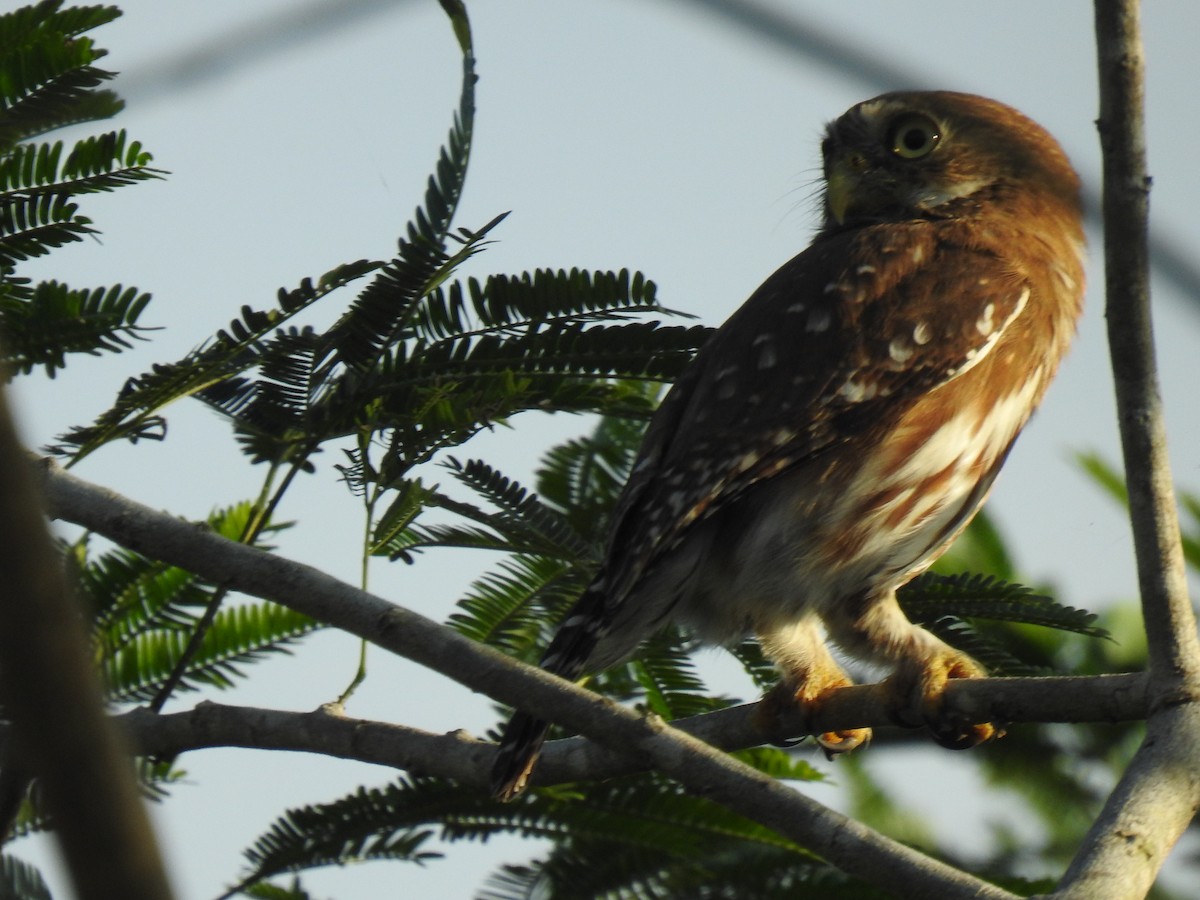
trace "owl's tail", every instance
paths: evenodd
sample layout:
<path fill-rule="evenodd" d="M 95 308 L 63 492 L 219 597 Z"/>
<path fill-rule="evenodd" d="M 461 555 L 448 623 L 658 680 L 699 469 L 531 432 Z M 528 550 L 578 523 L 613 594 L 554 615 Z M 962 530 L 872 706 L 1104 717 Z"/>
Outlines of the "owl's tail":
<path fill-rule="evenodd" d="M 543 670 L 574 682 L 582 673 L 589 659 L 608 627 L 609 617 L 606 610 L 604 582 L 598 578 L 581 596 L 568 613 L 540 663 Z M 508 802 L 524 792 L 544 744 L 550 723 L 518 710 L 509 721 L 503 733 L 492 771 L 492 794 L 497 799 Z"/>
<path fill-rule="evenodd" d="M 514 800 L 524 792 L 538 760 L 550 726 L 548 722 L 538 719 L 518 710 L 506 726 L 492 771 L 492 796 L 504 802 Z"/>

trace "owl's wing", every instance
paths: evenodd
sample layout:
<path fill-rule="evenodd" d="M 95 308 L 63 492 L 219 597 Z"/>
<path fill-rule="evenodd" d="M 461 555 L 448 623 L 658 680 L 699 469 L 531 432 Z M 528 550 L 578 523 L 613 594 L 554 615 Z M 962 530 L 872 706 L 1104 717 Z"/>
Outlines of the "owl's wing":
<path fill-rule="evenodd" d="M 772 275 L 706 344 L 694 363 L 672 389 L 649 426 L 639 457 L 615 513 L 607 558 L 625 568 L 609 587 L 617 597 L 690 527 L 758 483 L 811 460 L 829 448 L 899 417 L 916 399 L 961 376 L 984 358 L 1026 305 L 1030 290 L 1022 274 L 994 255 L 948 239 L 938 223 L 916 222 L 872 227 L 823 237 Z"/>

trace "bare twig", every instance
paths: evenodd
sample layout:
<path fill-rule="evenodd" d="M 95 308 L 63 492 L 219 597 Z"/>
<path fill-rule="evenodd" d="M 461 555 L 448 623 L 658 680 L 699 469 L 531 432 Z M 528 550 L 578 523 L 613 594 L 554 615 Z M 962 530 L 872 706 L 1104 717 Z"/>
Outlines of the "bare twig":
<path fill-rule="evenodd" d="M 295 712 L 202 702 L 189 711 L 160 715 L 140 708 L 117 718 L 135 747 L 146 755 L 171 757 L 202 748 L 231 747 L 316 753 L 448 778 L 487 792 L 496 745 L 460 731 L 436 734 L 401 725 L 347 717 L 333 705 L 310 712 Z M 990 722 L 1007 717 L 1025 721 L 1117 722 L 1143 719 L 1145 679 L 1141 674 L 1087 677 L 961 680 L 948 687 L 948 705 L 955 715 L 971 715 Z M 890 734 L 907 737 L 907 732 L 887 731 L 889 693 L 878 685 L 862 685 L 840 691 L 822 708 L 820 722 L 805 722 L 800 711 L 789 711 L 778 718 L 778 731 L 765 734 L 755 720 L 756 704 L 746 704 L 674 721 L 671 726 L 726 752 L 791 738 L 808 728 L 822 731 L 875 726 L 877 746 L 887 746 Z M 587 738 L 577 737 L 548 742 L 535 777 L 538 784 L 587 781 L 629 774 L 647 769 L 646 761 L 613 752 Z"/>
<path fill-rule="evenodd" d="M 137 790 L 127 752 L 103 712 L 102 690 L 91 660 L 78 606 L 72 602 L 60 558 L 49 539 L 32 474 L 11 421 L 4 395 L 0 391 L 0 495 L 5 501 L 0 523 L 0 704 L 13 722 L 11 754 L 20 771 L 39 779 L 70 869 L 77 896 L 86 900 L 167 900 L 172 894 Z"/>
<path fill-rule="evenodd" d="M 1132 0 L 1098 0 L 1096 7 L 1097 36 L 1100 55 L 1101 112 L 1098 124 L 1104 156 L 1104 181 L 1106 317 L 1139 578 L 1148 639 L 1153 650 L 1149 665 L 1157 689 L 1177 689 L 1181 682 L 1195 684 L 1200 676 L 1200 645 L 1196 638 L 1196 621 L 1189 601 L 1175 497 L 1167 454 L 1165 425 L 1155 357 L 1150 299 L 1150 275 L 1147 231 L 1150 180 L 1147 174 L 1143 125 L 1143 57 L 1138 26 L 1138 4 Z"/>
<path fill-rule="evenodd" d="M 1096 0 L 1095 11 L 1101 104 L 1099 127 L 1104 160 L 1104 197 L 1107 321 L 1143 611 L 1149 644 L 1151 707 L 1146 738 L 1069 868 L 1055 897 L 1092 900 L 1145 896 L 1167 855 L 1200 807 L 1200 645 L 1188 596 L 1155 361 L 1151 320 L 1147 226 L 1149 193 L 1143 125 L 1144 67 L 1137 0 Z"/>
<path fill-rule="evenodd" d="M 833 811 L 693 737 L 502 654 L 423 617 L 342 582 L 314 568 L 224 538 L 48 467 L 44 486 L 54 515 L 95 531 L 128 548 L 192 571 L 221 586 L 275 601 L 354 634 L 441 673 L 477 691 L 551 718 L 592 738 L 611 750 L 673 777 L 694 793 L 703 795 L 806 846 L 846 872 L 905 896 L 997 900 L 1014 895 L 915 851 Z"/>

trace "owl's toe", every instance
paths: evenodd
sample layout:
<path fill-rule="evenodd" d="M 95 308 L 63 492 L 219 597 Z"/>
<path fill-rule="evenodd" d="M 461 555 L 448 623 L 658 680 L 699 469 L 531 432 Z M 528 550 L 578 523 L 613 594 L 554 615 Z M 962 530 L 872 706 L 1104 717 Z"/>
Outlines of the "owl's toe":
<path fill-rule="evenodd" d="M 755 713 L 755 718 L 761 729 L 769 731 L 778 730 L 778 720 L 784 713 L 799 710 L 807 723 L 815 718 L 822 702 L 833 692 L 853 683 L 839 672 L 837 677 L 821 679 L 819 690 L 816 679 L 809 678 L 797 687 L 795 683 L 786 679 L 780 682 L 764 696 Z M 809 727 L 807 733 L 812 734 L 828 760 L 851 751 L 869 742 L 872 735 L 871 728 L 859 728 L 817 733 Z"/>
<path fill-rule="evenodd" d="M 851 751 L 868 743 L 872 736 L 871 728 L 859 728 L 823 733 L 815 736 L 816 742 L 822 749 L 827 759 L 831 760 L 840 755 Z"/>
<path fill-rule="evenodd" d="M 948 708 L 945 702 L 945 689 L 952 679 L 986 677 L 986 671 L 964 654 L 949 651 L 921 661 L 915 665 L 901 667 L 888 681 L 895 698 L 893 710 L 897 723 L 905 727 L 927 727 L 937 744 L 950 749 L 968 749 L 1002 736 L 1005 732 L 997 724 L 971 722 Z"/>

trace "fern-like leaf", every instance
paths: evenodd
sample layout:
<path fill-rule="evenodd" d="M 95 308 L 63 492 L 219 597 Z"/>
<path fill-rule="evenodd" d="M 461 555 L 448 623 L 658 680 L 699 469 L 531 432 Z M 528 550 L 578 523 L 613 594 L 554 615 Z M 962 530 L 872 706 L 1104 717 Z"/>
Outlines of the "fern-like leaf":
<path fill-rule="evenodd" d="M 417 209 L 407 229 L 407 238 L 400 240 L 397 255 L 377 275 L 330 331 L 326 347 L 328 376 L 342 366 L 362 372 L 372 370 L 388 347 L 394 344 L 417 302 L 436 288 L 451 270 L 471 255 L 499 218 L 463 238 L 460 252 L 452 255 L 446 251 L 452 222 L 465 180 L 474 124 L 474 57 L 464 52 L 464 69 L 459 108 L 447 140 L 439 155 L 435 173 L 429 178 L 424 205 Z"/>
<path fill-rule="evenodd" d="M 1044 666 L 1027 662 L 1011 651 L 1001 633 L 980 627 L 982 621 L 1034 625 L 1101 638 L 1109 637 L 1107 630 L 1095 625 L 1095 614 L 1065 606 L 1022 585 L 1005 582 L 987 575 L 965 574 L 950 576 L 925 573 L 897 592 L 900 604 L 909 618 L 974 658 L 995 675 L 1046 675 L 1052 672 Z"/>
<path fill-rule="evenodd" d="M 9 900 L 52 900 L 52 895 L 38 869 L 32 865 L 8 854 L 1 854 L 0 859 L 0 896 Z"/>
<path fill-rule="evenodd" d="M 244 306 L 239 317 L 217 333 L 212 340 L 175 363 L 157 364 L 148 372 L 128 380 L 119 393 L 114 404 L 90 426 L 73 428 L 48 450 L 62 456 L 70 456 L 73 464 L 111 441 L 123 439 L 135 442 L 142 439 L 161 440 L 166 434 L 166 422 L 158 412 L 167 405 L 185 397 L 200 395 L 221 411 L 232 414 L 221 406 L 247 384 L 233 380 L 255 366 L 267 338 L 290 319 L 340 288 L 378 268 L 379 264 L 365 259 L 335 267 L 317 280 L 304 279 L 295 290 L 279 289 L 277 308 L 258 310 Z"/>
<path fill-rule="evenodd" d="M 494 900 L 511 897 L 586 898 L 675 897 L 796 897 L 829 886 L 832 897 L 874 897 L 870 892 L 851 893 L 852 882 L 795 845 L 731 813 L 683 793 L 677 786 L 647 775 L 588 787 L 571 795 L 540 792 L 522 801 L 543 832 L 556 836 L 551 856 L 527 866 L 509 866 L 493 877 L 479 897 Z M 521 833 L 537 833 L 526 825 Z"/>
<path fill-rule="evenodd" d="M 439 803 L 428 783 L 414 780 L 417 788 L 406 792 L 407 781 L 398 786 L 379 789 L 359 788 L 354 794 L 333 803 L 290 810 L 281 818 L 244 853 L 253 870 L 239 885 L 239 889 L 279 874 L 327 865 L 373 859 L 405 860 L 424 863 L 441 855 L 422 849 L 434 832 L 429 824 L 436 823 L 437 812 L 463 803 L 462 790 L 440 786 L 441 792 L 457 800 L 457 804 Z M 421 802 L 407 806 L 415 793 Z M 477 795 L 475 803 L 486 802 Z"/>
<path fill-rule="evenodd" d="M 925 622 L 943 615 L 1038 625 L 1101 638 L 1110 637 L 1106 630 L 1093 624 L 1097 618 L 1095 614 L 1060 604 L 1049 596 L 1038 594 L 1026 586 L 1002 581 L 989 575 L 967 574 L 948 576 L 925 573 L 901 589 L 899 597 L 902 608 L 915 621 Z"/>
<path fill-rule="evenodd" d="M 190 657 L 178 687 L 183 690 L 195 690 L 201 685 L 228 689 L 243 675 L 242 668 L 270 653 L 289 653 L 290 645 L 322 625 L 314 620 L 272 602 L 236 606 L 220 610 L 206 634 L 198 651 Z M 158 630 L 140 634 L 103 661 L 103 668 L 108 678 L 112 698 L 120 703 L 152 700 L 176 667 L 188 642 L 189 634 L 179 630 Z"/>
<path fill-rule="evenodd" d="M 23 196 L 62 195 L 77 195 L 108 191 L 140 181 L 161 178 L 166 172 L 151 167 L 152 156 L 137 141 L 129 142 L 125 130 L 87 138 L 76 142 L 66 159 L 62 161 L 63 143 L 20 144 L 0 161 L 0 191 L 7 193 L 20 192 Z"/>
<path fill-rule="evenodd" d="M 269 883 L 254 884 L 244 889 L 243 893 L 258 900 L 317 900 L 302 886 L 299 878 L 294 878 L 288 888 Z"/>
<path fill-rule="evenodd" d="M 48 0 L 0 16 L 0 329 L 5 339 L 0 364 L 11 377 L 42 365 L 50 376 L 64 366 L 68 353 L 120 352 L 145 330 L 136 324 L 150 297 L 132 288 L 115 287 L 76 291 L 54 281 L 35 283 L 16 274 L 19 264 L 96 233 L 91 220 L 80 212 L 77 197 L 163 176 L 163 172 L 150 166 L 151 156 L 122 130 L 77 141 L 65 157 L 63 143 L 41 144 L 19 143 L 33 136 L 74 123 L 109 117 L 122 107 L 112 92 L 95 89 L 113 75 L 93 65 L 103 54 L 83 33 L 120 15 L 114 7 L 84 7 L 62 10 L 59 0 Z"/>
<path fill-rule="evenodd" d="M 694 866 L 719 855 L 758 847 L 821 866 L 810 854 L 774 832 L 707 801 L 686 794 L 676 785 L 650 775 L 576 789 L 564 788 L 535 791 L 513 804 L 500 804 L 476 790 L 437 779 L 409 777 L 385 788 L 360 791 L 333 803 L 290 811 L 245 853 L 253 869 L 244 885 L 284 872 L 363 859 L 384 858 L 429 859 L 430 853 L 421 849 L 438 825 L 444 841 L 481 840 L 500 832 L 565 839 L 567 848 L 623 859 L 627 872 L 636 853 L 657 854 L 659 867 L 670 861 Z M 555 894 L 564 897 L 593 896 L 587 892 Z"/>
<path fill-rule="evenodd" d="M 672 630 L 660 633 L 645 643 L 631 664 L 638 683 L 644 692 L 642 701 L 649 710 L 667 720 L 702 714 L 726 707 L 731 701 L 711 694 L 697 672 L 691 654 L 690 642 L 681 641 Z"/>
<path fill-rule="evenodd" d="M 40 364 L 51 377 L 63 367 L 67 353 L 98 355 L 103 352 L 118 352 L 131 346 L 130 339 L 140 338 L 145 329 L 138 326 L 137 321 L 150 299 L 150 295 L 117 285 L 106 289 L 76 290 L 54 280 L 38 283 L 26 300 L 0 294 L 0 330 L 5 336 L 5 344 L 0 350 L 0 360 L 12 371 L 27 373 Z"/>
<path fill-rule="evenodd" d="M 104 54 L 82 33 L 116 19 L 121 12 L 114 7 L 80 7 L 63 10 L 61 0 L 44 1 L 0 16 L 0 68 L 6 75 L 0 82 L 0 107 L 6 111 L 0 122 L 0 152 L 6 151 L 19 141 L 71 124 L 110 117 L 124 105 L 110 92 L 95 89 L 114 75 L 93 65 Z"/>
<path fill-rule="evenodd" d="M 586 584 L 587 574 L 568 562 L 550 557 L 518 554 L 502 562 L 494 569 L 475 581 L 458 604 L 458 612 L 451 615 L 448 624 L 466 636 L 501 648 L 513 655 L 529 659 L 544 646 L 549 635 L 547 621 L 557 621 L 557 616 L 547 615 L 546 610 L 561 612 L 575 599 Z"/>
<path fill-rule="evenodd" d="M 646 423 L 641 418 L 603 417 L 591 434 L 556 446 L 546 453 L 537 472 L 537 489 L 546 504 L 560 513 L 580 535 L 585 536 L 593 546 L 599 546 L 606 533 L 610 516 L 624 487 L 640 446 Z M 647 410 L 652 410 L 657 402 L 660 386 L 650 382 L 639 384 L 635 382 L 630 386 L 642 396 Z"/>
<path fill-rule="evenodd" d="M 99 664 L 107 672 L 110 697 L 121 703 L 152 698 L 178 661 L 203 611 L 211 604 L 216 587 L 185 570 L 156 561 L 118 547 L 89 560 L 87 537 L 64 549 L 75 569 L 76 579 L 89 598 L 94 613 L 92 632 Z M 184 686 L 194 688 L 200 683 L 226 687 L 239 675 L 243 666 L 270 652 L 286 652 L 288 646 L 320 625 L 312 620 L 270 602 L 233 607 L 220 612 L 210 627 L 199 650 L 184 672 Z M 232 540 L 242 540 L 255 507 L 249 501 L 213 512 L 206 525 L 217 533 Z M 271 536 L 287 525 L 269 523 L 259 530 L 255 545 L 268 550 Z"/>

